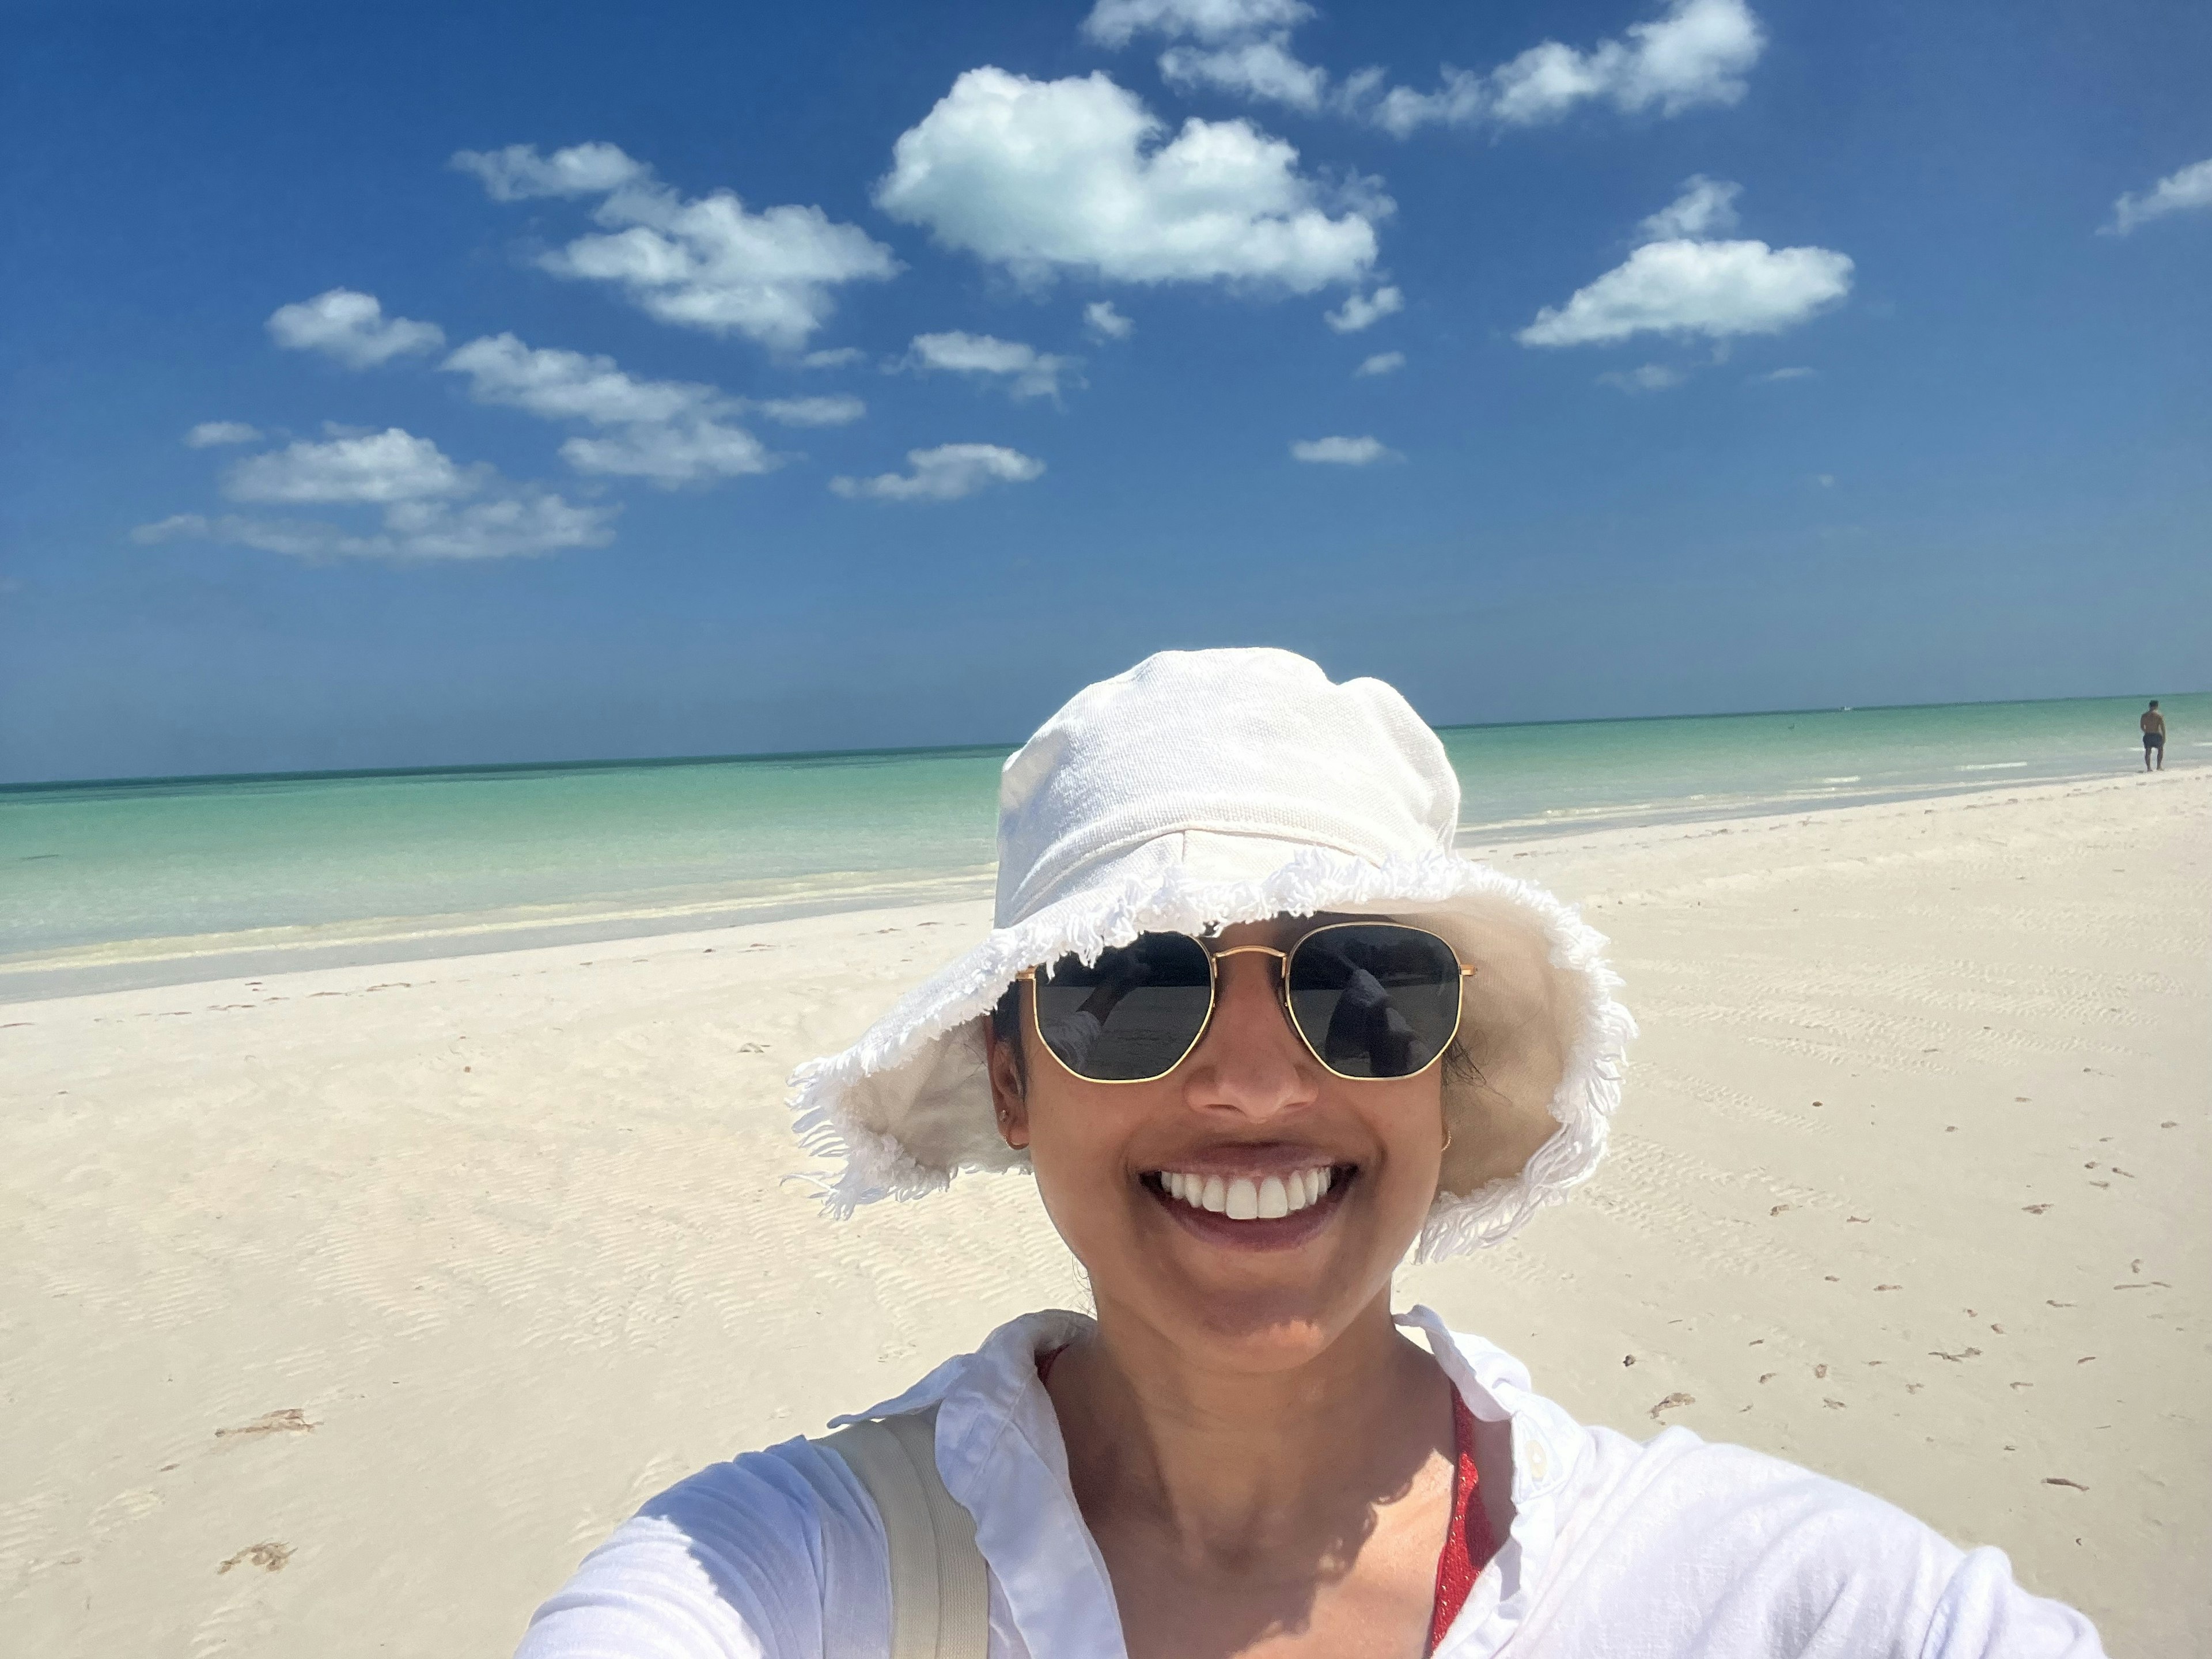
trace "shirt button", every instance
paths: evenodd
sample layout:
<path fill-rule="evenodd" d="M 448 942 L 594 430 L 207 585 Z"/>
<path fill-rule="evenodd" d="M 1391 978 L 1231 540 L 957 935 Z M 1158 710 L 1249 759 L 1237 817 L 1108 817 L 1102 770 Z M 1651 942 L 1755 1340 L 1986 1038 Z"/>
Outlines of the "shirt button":
<path fill-rule="evenodd" d="M 1531 1442 L 1526 1449 L 1525 1466 L 1531 1479 L 1540 1483 L 1548 1476 L 1548 1456 L 1540 1443 Z"/>

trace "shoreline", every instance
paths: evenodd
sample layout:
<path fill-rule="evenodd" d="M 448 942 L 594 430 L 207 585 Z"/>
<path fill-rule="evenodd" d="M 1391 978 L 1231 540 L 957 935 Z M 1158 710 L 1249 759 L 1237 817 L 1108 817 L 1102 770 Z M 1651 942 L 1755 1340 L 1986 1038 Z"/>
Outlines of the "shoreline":
<path fill-rule="evenodd" d="M 672 937 L 767 922 L 892 908 L 953 903 L 990 895 L 993 872 L 988 867 L 939 872 L 872 872 L 756 892 L 653 903 L 637 896 L 595 907 L 590 900 L 455 913 L 100 942 L 0 957 L 0 1007 L 118 990 L 160 988 L 333 968 L 389 966 L 526 950 Z M 1747 811 L 1723 800 L 1707 810 L 1674 802 L 1656 816 L 1631 822 L 1514 821 L 1462 826 L 1455 844 L 1462 854 L 1494 862 L 1538 845 L 1566 852 L 1627 838 L 1720 833 L 1726 827 L 1820 816 L 1835 817 L 2002 794 L 2007 801 L 2087 789 L 2136 787 L 2164 775 L 2137 773 L 2116 777 L 2098 775 L 2012 785 L 2002 781 L 1908 790 L 1832 804 L 1825 798 L 1756 803 Z M 2171 769 L 2176 778 L 2212 768 L 2185 763 Z"/>

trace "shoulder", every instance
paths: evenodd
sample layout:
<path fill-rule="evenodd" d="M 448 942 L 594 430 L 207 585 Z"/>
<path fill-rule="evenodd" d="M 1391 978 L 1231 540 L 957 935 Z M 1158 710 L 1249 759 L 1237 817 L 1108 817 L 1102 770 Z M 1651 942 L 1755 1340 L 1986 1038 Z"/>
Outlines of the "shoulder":
<path fill-rule="evenodd" d="M 1557 1559 L 1547 1586 L 1564 1596 L 1555 1610 L 1571 1624 L 1597 1612 L 1607 1626 L 1626 1619 L 1656 1639 L 1640 1650 L 1656 1654 L 1892 1655 L 1957 1659 L 2001 1653 L 2085 1657 L 2100 1653 L 2093 1627 L 2074 1610 L 2020 1590 L 2000 1550 L 1962 1551 L 1913 1516 L 1871 1494 L 1747 1448 L 1708 1442 L 1676 1427 L 1641 1444 L 1608 1429 L 1587 1430 L 1590 1456 L 1564 1497 Z"/>
<path fill-rule="evenodd" d="M 872 1502 L 839 1457 L 805 1439 L 707 1468 L 655 1497 L 587 1556 L 570 1581 L 534 1613 L 517 1659 L 575 1659 L 612 1653 L 655 1659 L 815 1659 L 828 1653 L 880 1650 L 889 1633 L 889 1587 L 882 1528 Z"/>

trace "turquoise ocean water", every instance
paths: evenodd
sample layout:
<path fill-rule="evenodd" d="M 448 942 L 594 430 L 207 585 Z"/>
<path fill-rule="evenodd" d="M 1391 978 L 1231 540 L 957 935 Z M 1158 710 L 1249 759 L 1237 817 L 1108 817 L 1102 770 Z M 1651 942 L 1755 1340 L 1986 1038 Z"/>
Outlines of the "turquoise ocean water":
<path fill-rule="evenodd" d="M 997 748 L 298 776 L 136 781 L 0 788 L 0 1000 L 112 984 L 160 982 L 334 961 L 420 957 L 563 938 L 617 937 L 700 927 L 742 918 L 988 892 L 997 774 L 1006 750 Z M 1458 728 L 1440 732 L 1463 784 L 1462 839 L 1488 843 L 1601 828 L 1783 811 L 2126 773 L 2141 766 L 2136 699 L 2100 699 Z M 2162 699 L 2171 725 L 2167 767 L 2212 764 L 2212 693 Z"/>

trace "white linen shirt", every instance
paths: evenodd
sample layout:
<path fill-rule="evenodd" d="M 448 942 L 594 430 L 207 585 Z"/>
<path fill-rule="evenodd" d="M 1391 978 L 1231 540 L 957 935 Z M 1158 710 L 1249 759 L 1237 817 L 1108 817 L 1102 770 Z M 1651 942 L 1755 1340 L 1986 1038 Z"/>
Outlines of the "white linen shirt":
<path fill-rule="evenodd" d="M 1437 1659 L 1747 1659 L 1754 1655 L 1828 1659 L 2094 1659 L 2103 1652 L 2089 1621 L 2070 1608 L 2020 1590 L 2000 1550 L 1961 1551 L 1910 1516 L 1866 1493 L 1744 1448 L 1711 1444 L 1676 1426 L 1641 1444 L 1610 1430 L 1586 1428 L 1532 1389 L 1523 1366 L 1486 1341 L 1449 1333 L 1430 1310 L 1417 1307 L 1398 1322 L 1419 1330 L 1475 1418 L 1511 1423 L 1515 1520 L 1437 1651 Z M 517 1659 L 879 1659 L 889 1651 L 889 1569 L 884 1530 L 868 1496 L 836 1455 L 797 1439 L 702 1470 L 650 1502 L 597 1549 L 532 1619 Z M 1127 1659 L 1109 1573 L 1073 1499 L 1058 1420 L 1036 1370 L 1036 1356 L 1086 1334 L 1086 1317 L 1054 1310 L 1016 1319 L 866 1417 L 939 1406 L 935 1455 L 947 1489 L 970 1511 L 990 1574 L 989 1659 Z"/>

